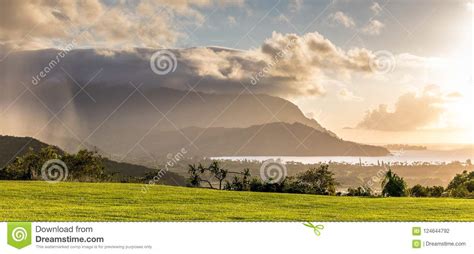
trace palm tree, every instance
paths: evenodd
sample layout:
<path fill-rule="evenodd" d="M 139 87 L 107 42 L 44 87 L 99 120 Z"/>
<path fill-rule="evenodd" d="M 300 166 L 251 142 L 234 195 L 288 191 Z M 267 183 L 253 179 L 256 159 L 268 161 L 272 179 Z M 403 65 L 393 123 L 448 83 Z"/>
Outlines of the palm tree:
<path fill-rule="evenodd" d="M 228 170 L 226 170 L 220 167 L 218 162 L 217 161 L 213 161 L 209 167 L 208 169 L 214 176 L 219 182 L 219 190 L 222 189 L 222 182 L 226 179 L 228 172 Z"/>
<path fill-rule="evenodd" d="M 389 170 L 387 171 L 381 184 L 382 190 L 382 196 L 388 196 L 397 197 L 404 196 L 405 194 L 406 184 L 403 178 L 400 177 L 396 174 L 389 168 Z"/>

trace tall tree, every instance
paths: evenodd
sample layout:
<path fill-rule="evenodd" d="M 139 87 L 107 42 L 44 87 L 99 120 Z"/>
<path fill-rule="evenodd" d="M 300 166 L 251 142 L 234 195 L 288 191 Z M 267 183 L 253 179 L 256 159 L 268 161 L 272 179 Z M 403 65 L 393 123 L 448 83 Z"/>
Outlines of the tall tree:
<path fill-rule="evenodd" d="M 336 192 L 336 187 L 339 183 L 334 179 L 334 173 L 329 170 L 329 165 L 324 164 L 317 168 L 313 168 L 297 176 L 297 180 L 302 184 L 306 186 L 310 191 L 310 193 L 326 195 L 334 195 Z"/>
<path fill-rule="evenodd" d="M 381 184 L 382 190 L 382 195 L 388 197 L 398 197 L 405 196 L 406 187 L 406 183 L 403 178 L 402 178 L 396 174 L 389 168 L 389 170 L 387 171 Z"/>
<path fill-rule="evenodd" d="M 222 184 L 225 179 L 226 179 L 228 172 L 228 170 L 221 168 L 218 162 L 217 161 L 213 161 L 209 167 L 208 169 L 219 182 L 219 190 L 222 189 Z"/>

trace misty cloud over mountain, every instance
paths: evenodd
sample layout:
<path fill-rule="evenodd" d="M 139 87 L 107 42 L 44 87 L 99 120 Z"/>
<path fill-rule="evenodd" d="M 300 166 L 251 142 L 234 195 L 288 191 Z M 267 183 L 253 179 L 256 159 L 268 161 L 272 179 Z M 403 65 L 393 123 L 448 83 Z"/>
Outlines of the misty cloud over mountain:
<path fill-rule="evenodd" d="M 321 126 L 316 120 L 307 118 L 296 105 L 284 99 L 262 93 L 274 94 L 278 87 L 265 84 L 249 85 L 230 79 L 217 78 L 214 74 L 205 75 L 196 70 L 204 68 L 191 61 L 183 61 L 194 49 L 170 50 L 179 58 L 177 70 L 167 75 L 157 75 L 151 70 L 149 58 L 155 51 L 148 49 L 136 49 L 132 51 L 116 51 L 83 49 L 70 51 L 49 72 L 44 78 L 36 76 L 58 54 L 57 50 L 24 51 L 14 53 L 8 56 L 7 60 L 0 63 L 0 84 L 3 92 L 0 96 L 0 104 L 2 111 L 2 121 L 1 130 L 3 134 L 38 137 L 47 142 L 74 150 L 73 143 L 76 147 L 95 145 L 107 153 L 125 155 L 130 151 L 141 147 L 144 141 L 160 142 L 161 138 L 157 139 L 165 131 L 181 135 L 187 142 L 178 142 L 174 145 L 193 145 L 193 140 L 185 135 L 183 129 L 191 127 L 196 127 L 205 130 L 209 128 L 241 128 L 245 134 L 250 132 L 244 129 L 252 126 L 278 122 L 290 124 L 300 123 L 319 135 L 330 137 L 334 143 L 342 142 L 335 134 Z M 239 51 L 213 48 L 204 50 L 218 54 L 222 53 L 231 58 L 247 61 L 238 57 Z M 286 131 L 282 137 L 278 135 L 272 138 L 284 140 L 293 139 L 301 134 Z M 342 154 L 347 150 L 346 146 L 335 147 L 330 153 Z M 159 147 L 147 146 L 150 151 L 161 151 Z M 320 153 L 313 149 L 305 153 L 316 155 Z M 286 150 L 282 150 L 277 154 L 283 154 Z M 36 77 L 37 82 L 33 81 L 31 77 Z M 227 132 L 220 138 L 226 138 Z M 232 75 L 223 71 L 221 74 Z M 223 147 L 214 147 L 218 150 Z"/>

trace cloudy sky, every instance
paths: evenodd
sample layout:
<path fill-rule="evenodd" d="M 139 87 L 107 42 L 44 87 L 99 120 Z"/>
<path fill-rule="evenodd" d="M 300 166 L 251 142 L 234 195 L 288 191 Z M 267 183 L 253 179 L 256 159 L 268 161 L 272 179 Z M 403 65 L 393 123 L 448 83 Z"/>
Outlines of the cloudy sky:
<path fill-rule="evenodd" d="M 244 84 L 248 89 L 284 97 L 297 104 L 308 117 L 315 118 L 324 126 L 346 139 L 374 143 L 474 143 L 473 125 L 472 38 L 473 5 L 471 0 L 400 0 L 396 1 L 332 0 L 320 1 L 298 0 L 271 0 L 259 1 L 237 0 L 143 0 L 139 1 L 101 0 L 68 1 L 42 0 L 22 1 L 0 0 L 0 56 L 3 60 L 12 52 L 37 49 L 66 47 L 74 41 L 74 48 L 96 48 L 99 55 L 108 55 L 107 50 L 131 52 L 134 47 L 184 49 L 178 56 L 192 72 L 190 75 L 206 77 L 219 83 Z M 222 47 L 235 50 L 210 50 L 209 46 Z M 220 91 L 215 86 L 211 91 Z"/>

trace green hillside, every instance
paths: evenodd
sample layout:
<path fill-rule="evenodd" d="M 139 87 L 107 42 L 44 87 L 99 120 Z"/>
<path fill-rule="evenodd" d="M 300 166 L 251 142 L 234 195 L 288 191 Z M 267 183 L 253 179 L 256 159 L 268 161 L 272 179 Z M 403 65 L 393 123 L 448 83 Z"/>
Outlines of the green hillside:
<path fill-rule="evenodd" d="M 20 137 L 6 136 L 0 135 L 0 169 L 4 167 L 9 163 L 15 159 L 16 157 L 24 155 L 30 148 L 36 151 L 40 150 L 42 148 L 47 146 L 47 144 L 41 142 L 33 138 L 29 137 Z"/>
<path fill-rule="evenodd" d="M 37 152 L 50 145 L 30 137 L 22 137 L 6 136 L 0 135 L 0 171 L 4 168 L 17 157 L 22 156 L 31 149 Z M 153 172 L 155 169 L 129 163 L 113 161 L 105 157 L 104 156 L 103 161 L 104 166 L 108 173 L 112 173 L 116 174 L 118 178 L 123 177 L 136 177 L 143 176 L 148 172 Z M 177 185 L 181 186 L 185 185 L 185 178 L 182 176 L 176 173 L 168 171 L 160 180 L 160 184 L 173 185 Z M 64 151 L 58 148 L 63 155 Z"/>
<path fill-rule="evenodd" d="M 21 182 L 17 181 L 0 181 L 0 221 L 7 221 L 297 221 L 474 221 L 474 200 L 445 198 L 375 198 L 341 197 L 289 194 L 219 191 L 210 190 L 156 185 L 150 187 L 147 193 L 142 193 L 142 184 L 94 183 L 64 183 L 52 184 L 36 181 Z"/>

